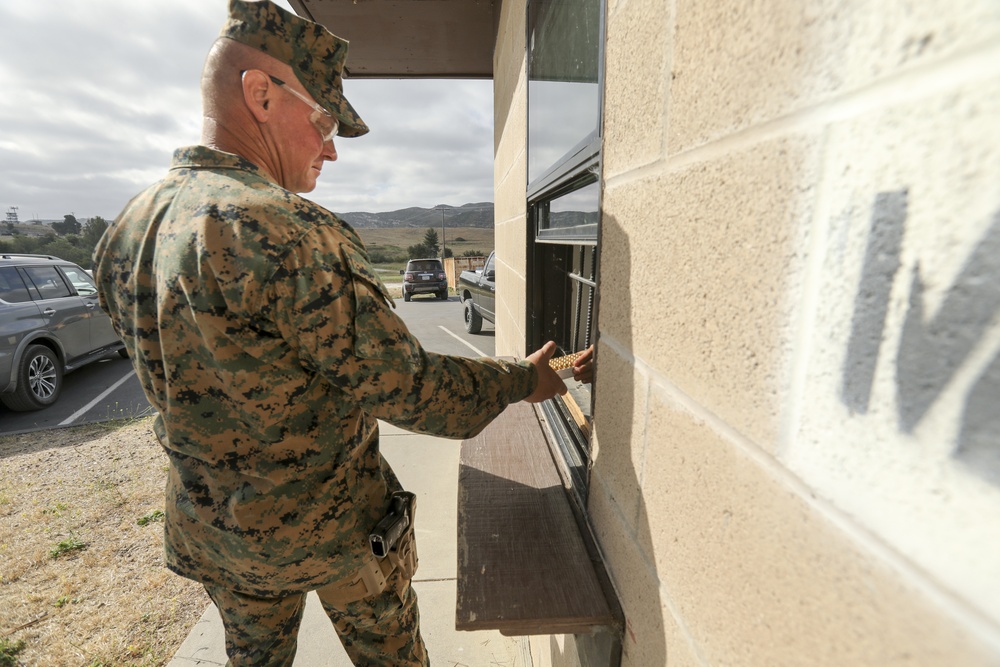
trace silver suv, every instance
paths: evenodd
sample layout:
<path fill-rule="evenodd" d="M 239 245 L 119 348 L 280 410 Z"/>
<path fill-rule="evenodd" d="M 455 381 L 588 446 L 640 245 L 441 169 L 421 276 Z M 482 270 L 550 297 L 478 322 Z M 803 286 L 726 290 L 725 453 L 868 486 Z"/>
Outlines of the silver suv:
<path fill-rule="evenodd" d="M 38 410 L 54 404 L 61 392 L 64 374 L 115 352 L 127 358 L 123 344 L 113 329 L 110 319 L 99 306 L 96 285 L 90 275 L 79 266 L 52 256 L 0 254 L 0 399 L 7 408 L 16 411 Z"/>

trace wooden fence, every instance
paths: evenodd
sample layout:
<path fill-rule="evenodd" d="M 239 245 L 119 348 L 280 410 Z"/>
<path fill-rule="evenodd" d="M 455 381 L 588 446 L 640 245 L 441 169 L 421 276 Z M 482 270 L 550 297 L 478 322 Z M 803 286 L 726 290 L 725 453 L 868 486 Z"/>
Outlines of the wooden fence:
<path fill-rule="evenodd" d="M 449 287 L 456 288 L 458 283 L 458 277 L 462 271 L 480 269 L 484 268 L 487 257 L 482 256 L 477 257 L 451 257 L 444 260 L 445 271 L 447 276 Z"/>

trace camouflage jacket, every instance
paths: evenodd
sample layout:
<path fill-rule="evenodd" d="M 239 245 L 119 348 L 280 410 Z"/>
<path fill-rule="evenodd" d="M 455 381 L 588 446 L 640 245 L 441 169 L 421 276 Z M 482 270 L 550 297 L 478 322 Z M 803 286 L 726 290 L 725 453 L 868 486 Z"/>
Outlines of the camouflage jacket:
<path fill-rule="evenodd" d="M 538 378 L 530 364 L 445 356 L 425 351 L 390 307 L 393 301 L 371 267 L 363 243 L 350 226 L 325 209 L 274 184 L 253 164 L 237 156 L 199 146 L 177 150 L 168 176 L 132 200 L 103 237 L 94 254 L 101 301 L 125 343 L 149 400 L 158 412 L 154 429 L 170 460 L 166 496 L 165 548 L 168 567 L 183 576 L 259 596 L 312 589 L 352 574 L 369 554 L 367 535 L 388 509 L 388 492 L 399 486 L 379 452 L 378 418 L 411 430 L 451 437 L 468 437 L 478 432 L 507 406 L 532 392 Z"/>

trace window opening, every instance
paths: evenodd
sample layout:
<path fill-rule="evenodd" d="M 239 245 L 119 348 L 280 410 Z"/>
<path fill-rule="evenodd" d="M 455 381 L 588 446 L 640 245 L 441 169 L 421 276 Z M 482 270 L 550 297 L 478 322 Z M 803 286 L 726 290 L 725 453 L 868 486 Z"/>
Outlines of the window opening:
<path fill-rule="evenodd" d="M 0 299 L 10 303 L 18 303 L 31 301 L 32 299 L 20 275 L 15 267 L 0 267 Z"/>
<path fill-rule="evenodd" d="M 528 343 L 536 348 L 548 340 L 555 340 L 561 354 L 585 351 L 594 342 L 598 290 L 600 193 L 601 116 L 604 9 L 601 0 L 528 0 L 528 179 L 527 194 L 530 226 L 528 257 Z M 572 488 L 584 508 L 591 456 L 590 441 L 592 426 L 592 385 L 568 380 L 568 394 L 544 403 L 542 407 L 570 473 Z"/>
<path fill-rule="evenodd" d="M 72 296 L 73 294 L 58 271 L 54 266 L 29 266 L 22 269 L 28 277 L 39 299 L 44 300 Z"/>
<path fill-rule="evenodd" d="M 91 277 L 82 270 L 75 267 L 62 266 L 61 269 L 66 279 L 68 279 L 77 293 L 82 296 L 89 296 L 97 294 L 97 289 L 96 284 Z"/>

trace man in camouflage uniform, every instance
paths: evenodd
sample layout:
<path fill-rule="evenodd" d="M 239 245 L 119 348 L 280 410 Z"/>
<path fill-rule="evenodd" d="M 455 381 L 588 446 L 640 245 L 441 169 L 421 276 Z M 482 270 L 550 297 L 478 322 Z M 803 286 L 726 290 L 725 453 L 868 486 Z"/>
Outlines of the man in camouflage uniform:
<path fill-rule="evenodd" d="M 312 190 L 324 162 L 337 159 L 332 136 L 355 137 L 369 130 L 343 96 L 341 77 L 348 45 L 322 27 L 268 3 L 231 0 L 229 19 L 208 57 L 202 79 L 204 110 L 202 145 L 178 149 L 167 177 L 132 200 L 100 242 L 95 255 L 102 302 L 127 347 L 149 399 L 158 412 L 154 429 L 170 460 L 166 494 L 165 553 L 169 569 L 203 583 L 223 616 L 230 665 L 292 665 L 306 591 L 316 590 L 355 665 L 427 665 L 428 661 L 418 628 L 416 597 L 409 584 L 416 558 L 375 559 L 366 538 L 390 507 L 390 494 L 401 487 L 379 452 L 378 418 L 415 431 L 466 438 L 481 430 L 512 401 L 546 399 L 566 388 L 546 363 L 555 349 L 551 343 L 518 364 L 427 353 L 390 308 L 393 302 L 369 263 L 365 247 L 352 228 L 325 209 L 295 194 Z"/>

